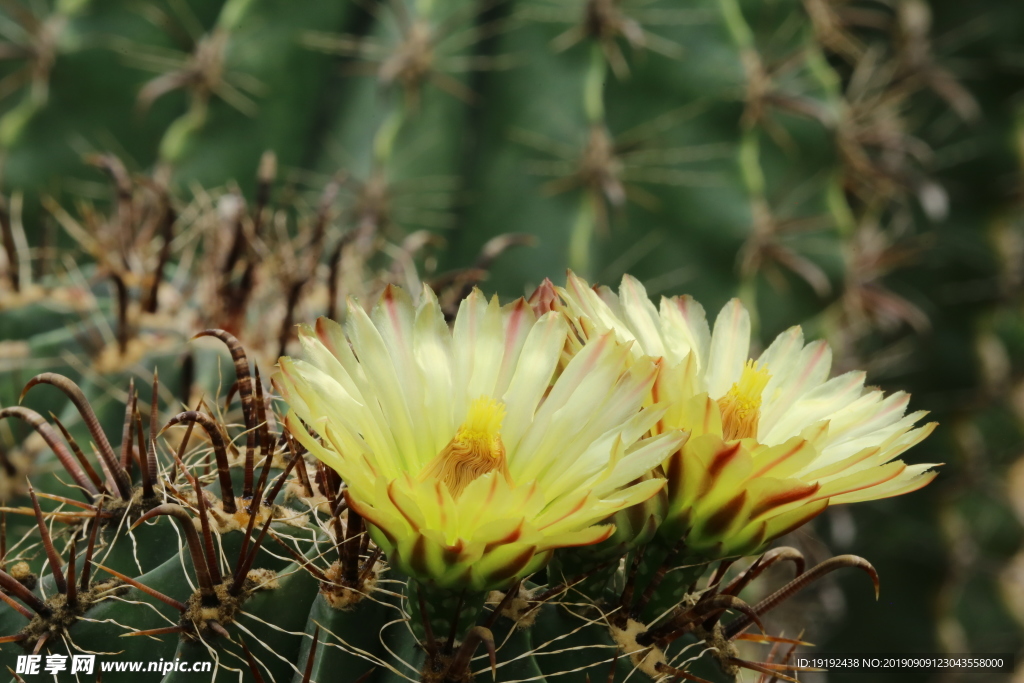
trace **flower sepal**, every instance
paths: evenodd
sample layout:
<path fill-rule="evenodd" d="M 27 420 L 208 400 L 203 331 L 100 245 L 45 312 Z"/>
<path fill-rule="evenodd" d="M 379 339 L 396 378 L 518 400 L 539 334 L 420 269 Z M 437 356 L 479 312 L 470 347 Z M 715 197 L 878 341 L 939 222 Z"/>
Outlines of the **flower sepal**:
<path fill-rule="evenodd" d="M 814 448 L 804 439 L 797 437 L 778 447 L 761 447 L 749 440 L 727 441 L 717 434 L 709 433 L 691 437 L 683 447 L 671 456 L 666 464 L 669 503 L 665 521 L 659 529 L 659 534 L 668 544 L 683 540 L 686 549 L 678 561 L 682 563 L 700 562 L 755 554 L 764 549 L 771 541 L 813 519 L 827 507 L 829 500 L 818 483 L 808 483 L 799 479 L 762 473 L 774 461 L 782 473 L 782 461 L 789 459 L 797 463 L 814 458 Z"/>

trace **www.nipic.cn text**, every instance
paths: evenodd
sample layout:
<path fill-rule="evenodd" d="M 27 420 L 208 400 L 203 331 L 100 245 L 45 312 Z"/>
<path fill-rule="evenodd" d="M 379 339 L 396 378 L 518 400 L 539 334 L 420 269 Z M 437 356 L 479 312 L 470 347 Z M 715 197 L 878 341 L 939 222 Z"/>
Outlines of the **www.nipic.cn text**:
<path fill-rule="evenodd" d="M 95 655 L 75 655 L 69 656 L 57 654 L 47 655 L 18 655 L 15 672 L 20 675 L 29 675 L 44 674 L 55 675 L 60 673 L 81 674 L 93 674 L 97 668 Z M 100 661 L 98 668 L 100 672 L 151 672 L 165 675 L 171 672 L 196 673 L 208 673 L 212 671 L 212 661 L 192 662 L 161 659 L 157 661 Z"/>

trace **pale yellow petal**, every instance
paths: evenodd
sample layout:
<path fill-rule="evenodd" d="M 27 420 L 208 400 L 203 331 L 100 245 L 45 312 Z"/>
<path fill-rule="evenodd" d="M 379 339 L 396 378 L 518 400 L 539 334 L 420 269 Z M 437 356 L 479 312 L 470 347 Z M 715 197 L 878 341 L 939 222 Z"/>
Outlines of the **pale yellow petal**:
<path fill-rule="evenodd" d="M 554 311 L 541 317 L 531 329 L 520 355 L 520 360 L 503 399 L 506 406 L 506 415 L 503 430 L 503 437 L 511 467 L 518 458 L 517 453 L 520 440 L 533 421 L 534 415 L 551 382 L 569 329 L 563 318 Z"/>
<path fill-rule="evenodd" d="M 830 500 L 830 504 L 842 504 L 874 500 L 906 494 L 927 486 L 939 473 L 931 468 L 940 466 L 936 464 L 915 464 L 907 467 L 900 475 L 885 483 L 877 486 L 836 496 Z"/>
<path fill-rule="evenodd" d="M 430 289 L 425 287 L 414 324 L 413 345 L 415 359 L 422 378 L 421 399 L 425 418 L 419 422 L 421 428 L 429 435 L 430 445 L 425 454 L 440 452 L 452 438 L 458 426 L 453 413 L 453 366 L 452 339 L 436 297 Z"/>
<path fill-rule="evenodd" d="M 751 331 L 749 314 L 738 299 L 732 299 L 721 311 L 716 319 L 712 335 L 706 375 L 709 395 L 714 399 L 722 397 L 740 377 L 743 368 L 748 358 Z"/>
<path fill-rule="evenodd" d="M 367 314 L 359 306 L 349 305 L 348 312 L 349 335 L 355 352 L 384 414 L 385 422 L 394 436 L 400 460 L 407 471 L 412 471 L 430 458 L 429 454 L 417 454 L 418 443 L 415 437 L 408 405 L 403 395 L 402 386 L 390 355 L 380 334 Z"/>
<path fill-rule="evenodd" d="M 778 444 L 800 433 L 803 429 L 824 419 L 853 402 L 860 396 L 863 390 L 864 374 L 860 372 L 850 372 L 829 380 L 806 393 L 784 412 L 774 424 L 764 434 L 759 428 L 759 440 L 767 444 Z"/>
<path fill-rule="evenodd" d="M 576 459 L 581 449 L 570 451 L 568 446 L 589 423 L 589 417 L 607 398 L 611 389 L 624 369 L 630 347 L 616 342 L 611 334 L 607 333 L 587 343 L 563 371 L 540 407 L 533 422 L 525 433 L 509 466 L 517 481 L 528 481 L 537 477 L 548 465 L 553 457 Z"/>
<path fill-rule="evenodd" d="M 775 436 L 775 427 L 786 418 L 802 410 L 800 401 L 822 387 L 828 378 L 832 359 L 831 348 L 823 341 L 817 341 L 807 345 L 798 352 L 795 361 L 783 367 L 768 368 L 771 378 L 764 391 L 763 397 L 762 416 L 759 424 L 758 435 L 764 442 L 775 443 L 777 438 L 789 438 Z"/>
<path fill-rule="evenodd" d="M 651 302 L 643 285 L 635 278 L 627 274 L 623 276 L 619 292 L 619 299 L 622 307 L 626 322 L 638 341 L 642 350 L 647 356 L 660 357 L 665 355 L 665 349 L 660 333 L 661 321 L 657 310 Z"/>
<path fill-rule="evenodd" d="M 536 321 L 536 317 L 532 309 L 525 299 L 520 298 L 502 308 L 502 317 L 504 321 L 504 341 L 501 365 L 494 389 L 493 396 L 500 397 L 506 393 L 519 366 L 521 354 Z"/>
<path fill-rule="evenodd" d="M 711 333 L 703 307 L 691 297 L 687 295 L 670 298 L 662 298 L 660 306 L 663 337 L 667 358 L 677 364 L 690 355 L 696 369 L 703 375 L 707 365 L 711 341 Z M 707 387 L 703 384 L 698 391 L 706 391 Z"/>
<path fill-rule="evenodd" d="M 668 432 L 639 442 L 616 464 L 615 469 L 604 478 L 594 484 L 593 489 L 596 495 L 604 496 L 649 472 L 682 447 L 688 437 L 683 432 Z"/>

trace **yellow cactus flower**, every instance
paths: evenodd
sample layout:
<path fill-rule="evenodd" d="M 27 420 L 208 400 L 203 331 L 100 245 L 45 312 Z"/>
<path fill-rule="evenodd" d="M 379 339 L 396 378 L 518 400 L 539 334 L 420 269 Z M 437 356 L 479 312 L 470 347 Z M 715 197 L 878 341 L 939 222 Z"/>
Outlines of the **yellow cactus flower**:
<path fill-rule="evenodd" d="M 625 275 L 618 294 L 605 287 L 593 288 L 570 272 L 565 289 L 559 289 L 566 314 L 584 337 L 613 333 L 621 343 L 635 342 L 633 358 L 655 357 L 663 365 L 649 399 L 670 405 L 654 432 L 681 429 L 690 434 L 687 442 L 664 463 L 668 484 L 669 510 L 660 532 L 666 539 L 684 539 L 689 553 L 711 559 L 757 552 L 773 539 L 804 524 L 831 504 L 858 502 L 900 495 L 923 487 L 935 477 L 934 464 L 907 465 L 896 457 L 931 434 L 936 423 L 914 426 L 927 414 L 922 411 L 905 414 L 910 397 L 902 391 L 889 396 L 865 386 L 865 372 L 849 372 L 830 379 L 831 350 L 823 340 L 805 344 L 802 328 L 796 326 L 780 334 L 757 359 L 750 359 L 750 317 L 737 299 L 724 306 L 711 330 L 702 307 L 689 296 L 661 298 L 660 310 L 654 307 L 640 281 Z"/>
<path fill-rule="evenodd" d="M 453 328 L 449 329 L 433 292 L 425 287 L 417 307 L 403 290 L 390 286 L 370 314 L 350 302 L 346 328 L 324 318 L 300 331 L 306 360 L 281 359 L 276 382 L 289 404 L 288 428 L 313 454 L 342 475 L 347 503 L 367 520 L 372 537 L 400 570 L 433 586 L 483 591 L 502 587 L 543 567 L 557 548 L 597 544 L 610 536 L 614 527 L 600 523 L 618 511 L 657 495 L 665 482 L 640 478 L 681 446 L 684 436 L 673 431 L 642 439 L 665 414 L 665 407 L 643 406 L 658 373 L 654 361 L 630 362 L 630 345 L 617 342 L 612 334 L 594 336 L 553 381 L 569 328 L 557 311 L 538 316 L 523 299 L 503 307 L 476 291 L 462 301 Z"/>

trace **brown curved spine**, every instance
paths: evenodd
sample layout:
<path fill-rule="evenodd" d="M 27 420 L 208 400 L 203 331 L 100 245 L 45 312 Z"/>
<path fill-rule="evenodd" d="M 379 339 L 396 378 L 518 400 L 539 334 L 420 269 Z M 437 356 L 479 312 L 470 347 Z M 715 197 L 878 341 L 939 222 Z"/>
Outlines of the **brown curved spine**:
<path fill-rule="evenodd" d="M 54 386 L 65 394 L 74 404 L 96 444 L 98 451 L 113 479 L 119 495 L 127 501 L 131 496 L 131 483 L 127 474 L 121 466 L 111 445 L 100 425 L 98 419 L 80 387 L 67 377 L 54 373 L 43 373 L 31 379 L 22 390 L 19 402 L 33 386 L 44 383 Z"/>
<path fill-rule="evenodd" d="M 226 447 L 217 422 L 207 414 L 194 410 L 180 413 L 172 417 L 166 424 L 161 431 L 181 423 L 190 424 L 197 423 L 203 427 L 211 441 L 217 463 L 219 481 L 221 486 L 222 499 L 224 511 L 230 514 L 237 511 L 228 461 Z"/>
<path fill-rule="evenodd" d="M 22 420 L 29 424 L 44 440 L 57 457 L 65 469 L 79 486 L 86 490 L 90 495 L 97 495 L 99 491 L 94 483 L 79 465 L 75 458 L 60 441 L 58 434 L 48 422 L 39 414 L 27 408 L 17 406 L 0 409 L 0 419 L 14 417 Z"/>

